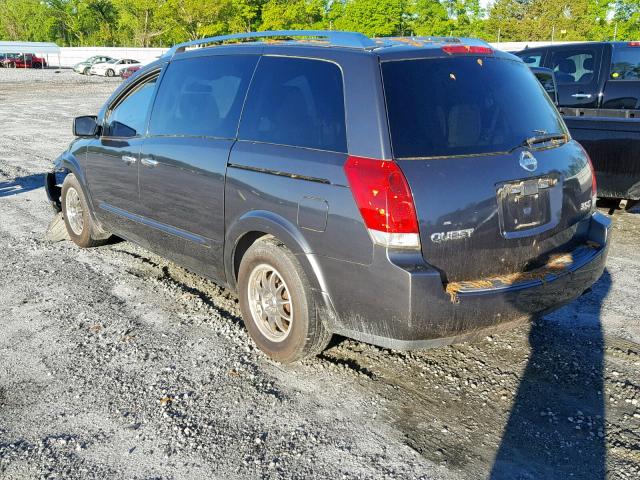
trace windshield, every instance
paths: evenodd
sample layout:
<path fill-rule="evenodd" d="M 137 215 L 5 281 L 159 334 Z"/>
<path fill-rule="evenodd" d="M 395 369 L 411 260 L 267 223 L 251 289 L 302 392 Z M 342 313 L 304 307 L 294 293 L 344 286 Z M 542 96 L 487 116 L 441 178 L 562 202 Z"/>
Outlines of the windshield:
<path fill-rule="evenodd" d="M 393 61 L 382 63 L 382 69 L 394 155 L 397 158 L 417 158 L 496 153 L 509 151 L 536 135 L 566 134 L 565 126 L 540 84 L 526 66 L 521 62 L 493 57 L 477 56 L 459 56 L 459 57 Z"/>

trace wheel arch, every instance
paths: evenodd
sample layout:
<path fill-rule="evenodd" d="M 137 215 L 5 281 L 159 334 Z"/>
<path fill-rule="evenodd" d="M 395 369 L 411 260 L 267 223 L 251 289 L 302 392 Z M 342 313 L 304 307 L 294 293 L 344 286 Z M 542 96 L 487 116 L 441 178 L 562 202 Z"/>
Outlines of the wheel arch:
<path fill-rule="evenodd" d="M 87 200 L 88 210 L 94 225 L 98 230 L 97 234 L 102 235 L 108 234 L 96 216 L 93 207 L 93 203 L 84 172 L 76 156 L 69 152 L 64 152 L 55 162 L 55 167 L 54 171 L 48 174 L 46 185 L 50 182 L 50 176 L 58 173 L 62 173 L 62 180 L 60 183 L 61 187 L 69 174 L 73 174 L 77 179 L 83 194 Z M 50 196 L 50 200 L 54 200 L 60 202 L 61 198 L 54 199 Z M 50 195 L 49 189 L 47 194 Z"/>
<path fill-rule="evenodd" d="M 262 237 L 271 236 L 282 242 L 297 258 L 306 274 L 313 290 L 326 291 L 324 277 L 317 261 L 312 253 L 308 243 L 296 225 L 284 218 L 271 212 L 258 210 L 246 213 L 233 222 L 227 231 L 225 242 L 225 272 L 228 284 L 233 290 L 237 290 L 237 274 L 242 257 L 253 243 Z"/>

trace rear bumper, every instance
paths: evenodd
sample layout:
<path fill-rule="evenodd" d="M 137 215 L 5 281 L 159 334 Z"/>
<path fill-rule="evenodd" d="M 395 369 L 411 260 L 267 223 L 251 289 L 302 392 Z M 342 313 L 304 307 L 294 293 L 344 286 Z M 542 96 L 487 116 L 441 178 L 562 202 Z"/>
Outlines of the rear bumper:
<path fill-rule="evenodd" d="M 384 347 L 398 349 L 428 348 L 444 344 L 468 340 L 524 322 L 555 309 L 577 298 L 603 274 L 608 251 L 610 219 L 595 212 L 589 222 L 588 244 L 563 257 L 561 265 L 555 263 L 553 267 L 524 274 L 490 278 L 474 282 L 460 282 L 453 295 L 442 283 L 440 274 L 427 265 L 418 261 L 418 255 L 410 254 L 387 255 L 387 267 L 382 267 L 383 261 L 375 260 L 368 279 L 355 280 L 348 273 L 345 280 L 359 286 L 350 300 L 330 293 L 337 315 L 335 329 L 336 333 Z"/>

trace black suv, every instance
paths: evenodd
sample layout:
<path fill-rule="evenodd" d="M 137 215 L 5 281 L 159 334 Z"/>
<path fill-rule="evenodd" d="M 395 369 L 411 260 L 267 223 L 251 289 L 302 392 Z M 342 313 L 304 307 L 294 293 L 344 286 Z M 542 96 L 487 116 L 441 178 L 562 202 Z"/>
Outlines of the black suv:
<path fill-rule="evenodd" d="M 320 352 L 334 333 L 390 348 L 422 348 L 474 337 L 500 325 L 518 322 L 577 298 L 603 273 L 608 243 L 609 221 L 594 210 L 595 183 L 588 156 L 573 140 L 542 87 L 520 59 L 475 40 L 452 38 L 369 38 L 353 32 L 267 32 L 219 37 L 178 45 L 153 64 L 144 67 L 114 93 L 96 117 L 78 117 L 73 126 L 78 139 L 60 156 L 46 182 L 49 199 L 63 214 L 70 237 L 81 247 L 96 246 L 113 235 L 135 242 L 237 292 L 246 327 L 258 346 L 273 358 L 286 363 Z M 258 41 L 267 36 L 278 41 Z"/>

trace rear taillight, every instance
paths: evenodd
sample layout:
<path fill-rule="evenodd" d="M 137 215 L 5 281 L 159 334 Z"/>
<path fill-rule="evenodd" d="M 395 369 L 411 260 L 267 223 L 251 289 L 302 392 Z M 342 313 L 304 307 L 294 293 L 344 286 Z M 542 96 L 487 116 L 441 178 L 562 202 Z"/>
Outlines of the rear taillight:
<path fill-rule="evenodd" d="M 627 46 L 632 47 L 640 47 L 640 41 L 632 41 L 627 43 Z"/>
<path fill-rule="evenodd" d="M 473 45 L 446 45 L 441 48 L 444 53 L 451 54 L 478 54 L 489 55 L 493 54 L 493 49 L 489 47 Z"/>
<path fill-rule="evenodd" d="M 596 208 L 596 202 L 598 199 L 598 183 L 596 180 L 596 170 L 593 166 L 593 161 L 592 163 L 591 158 L 587 152 L 584 152 L 587 157 L 587 160 L 589 160 L 589 168 L 591 171 L 591 208 Z"/>
<path fill-rule="evenodd" d="M 375 243 L 394 248 L 420 248 L 418 224 L 414 202 L 408 183 L 397 163 L 393 161 L 349 156 L 345 164 L 344 168 L 354 198 L 371 236 Z"/>
<path fill-rule="evenodd" d="M 597 187 L 596 172 L 590 157 L 586 150 L 580 145 L 581 148 L 584 154 L 587 159 L 589 167 L 591 173 L 592 183 L 591 193 L 592 201 L 592 209 L 596 207 L 597 193 Z"/>
<path fill-rule="evenodd" d="M 596 173 L 592 162 L 589 155 L 585 152 L 585 153 L 587 157 L 592 176 L 592 196 L 594 200 L 594 202 L 597 196 L 597 186 Z"/>

